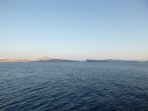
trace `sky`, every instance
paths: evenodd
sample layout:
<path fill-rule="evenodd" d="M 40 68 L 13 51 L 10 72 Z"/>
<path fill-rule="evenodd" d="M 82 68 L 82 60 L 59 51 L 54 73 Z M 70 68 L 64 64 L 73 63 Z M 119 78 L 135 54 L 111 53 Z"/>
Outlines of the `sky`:
<path fill-rule="evenodd" d="M 148 60 L 148 0 L 0 0 L 0 58 L 39 58 L 44 57 L 64 59 L 82 60 L 89 59 L 113 59 L 136 60 Z"/>

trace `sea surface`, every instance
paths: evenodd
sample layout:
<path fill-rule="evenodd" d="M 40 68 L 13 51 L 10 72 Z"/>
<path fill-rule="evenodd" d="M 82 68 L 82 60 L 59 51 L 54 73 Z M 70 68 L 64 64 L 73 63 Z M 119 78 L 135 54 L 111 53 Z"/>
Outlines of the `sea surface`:
<path fill-rule="evenodd" d="M 116 63 L 78 62 L 27 62 L 25 63 L 0 63 L 0 111 L 148 111 L 148 63 Z"/>

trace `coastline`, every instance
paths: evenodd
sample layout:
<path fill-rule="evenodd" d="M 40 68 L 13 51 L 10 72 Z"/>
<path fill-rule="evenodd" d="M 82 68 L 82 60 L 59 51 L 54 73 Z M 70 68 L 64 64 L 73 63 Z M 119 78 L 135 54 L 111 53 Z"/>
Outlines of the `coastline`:
<path fill-rule="evenodd" d="M 1 58 L 0 61 L 0 63 L 7 62 L 84 62 L 93 63 L 91 62 L 99 63 L 104 62 L 102 63 L 106 62 L 109 63 L 107 62 L 111 63 L 109 62 L 123 63 L 128 63 L 126 62 L 135 63 L 148 63 L 148 60 L 119 60 L 109 59 L 99 60 L 87 59 L 82 61 L 78 60 L 74 60 L 60 59 L 41 59 L 43 58 L 39 59 L 5 59 Z"/>

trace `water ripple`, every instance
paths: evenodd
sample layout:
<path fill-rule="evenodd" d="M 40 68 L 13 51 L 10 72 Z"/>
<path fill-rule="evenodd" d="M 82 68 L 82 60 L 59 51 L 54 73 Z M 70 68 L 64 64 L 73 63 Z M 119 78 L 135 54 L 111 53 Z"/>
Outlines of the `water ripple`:
<path fill-rule="evenodd" d="M 136 65 L 136 63 L 131 64 L 117 63 L 119 64 L 113 63 L 68 63 L 62 62 L 58 63 L 37 63 L 10 63 L 3 65 L 3 63 L 0 63 L 0 111 L 147 111 L 148 109 L 148 69 L 147 71 L 148 64 L 141 64 Z"/>

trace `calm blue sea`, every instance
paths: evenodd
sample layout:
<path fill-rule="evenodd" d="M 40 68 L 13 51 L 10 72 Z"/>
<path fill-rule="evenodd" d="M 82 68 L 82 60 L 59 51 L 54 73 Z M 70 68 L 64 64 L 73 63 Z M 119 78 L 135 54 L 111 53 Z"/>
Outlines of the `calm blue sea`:
<path fill-rule="evenodd" d="M 73 62 L 29 62 L 27 63 L 0 63 L 0 111 L 148 111 L 148 63 L 109 63 Z"/>

